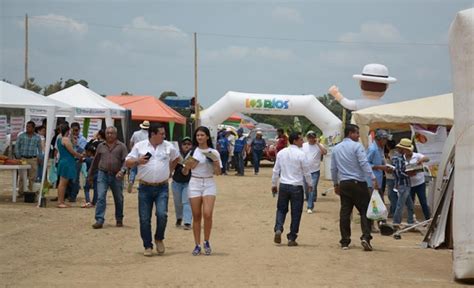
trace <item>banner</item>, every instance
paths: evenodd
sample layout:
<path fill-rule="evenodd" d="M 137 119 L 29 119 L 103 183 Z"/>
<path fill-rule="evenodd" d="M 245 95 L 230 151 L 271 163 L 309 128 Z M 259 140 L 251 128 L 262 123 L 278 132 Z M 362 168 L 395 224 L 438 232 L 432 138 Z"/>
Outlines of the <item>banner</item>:
<path fill-rule="evenodd" d="M 428 128 L 426 128 L 416 124 L 411 125 L 412 137 L 413 138 L 418 152 L 428 157 L 430 161 L 426 163 L 429 168 L 432 175 L 435 176 L 437 175 L 437 169 L 440 162 L 443 149 L 445 143 L 447 138 L 447 130 L 445 126 L 435 126 Z"/>

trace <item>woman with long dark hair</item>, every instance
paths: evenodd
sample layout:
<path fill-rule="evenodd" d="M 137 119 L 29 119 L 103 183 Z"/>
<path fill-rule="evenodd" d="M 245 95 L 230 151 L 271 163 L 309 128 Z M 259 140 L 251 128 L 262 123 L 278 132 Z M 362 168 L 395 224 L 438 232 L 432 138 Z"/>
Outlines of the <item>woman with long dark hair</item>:
<path fill-rule="evenodd" d="M 220 175 L 222 164 L 220 158 L 219 152 L 213 148 L 209 129 L 201 125 L 194 131 L 193 142 L 194 149 L 191 154 L 196 161 L 194 163 L 186 165 L 183 169 L 183 174 L 187 174 L 192 171 L 188 189 L 188 196 L 190 200 L 193 219 L 193 231 L 195 243 L 195 247 L 192 253 L 195 256 L 201 254 L 201 219 L 204 218 L 204 239 L 203 246 L 206 255 L 210 255 L 212 251 L 209 243 L 212 225 L 212 217 L 217 190 L 213 175 Z"/>
<path fill-rule="evenodd" d="M 62 135 L 57 138 L 57 145 L 59 154 L 58 171 L 58 175 L 60 179 L 58 187 L 58 208 L 66 208 L 71 207 L 64 203 L 65 191 L 69 181 L 76 178 L 76 163 L 75 158 L 80 158 L 83 156 L 74 150 L 73 145 L 69 136 L 70 128 L 68 124 L 62 124 L 60 128 L 60 134 Z"/>

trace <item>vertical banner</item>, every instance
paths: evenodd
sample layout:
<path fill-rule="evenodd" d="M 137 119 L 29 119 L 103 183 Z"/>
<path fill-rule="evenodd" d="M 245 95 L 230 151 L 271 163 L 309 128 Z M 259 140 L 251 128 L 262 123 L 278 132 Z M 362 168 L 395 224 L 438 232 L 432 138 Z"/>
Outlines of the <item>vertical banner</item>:
<path fill-rule="evenodd" d="M 447 130 L 445 126 L 436 126 L 432 129 L 428 129 L 416 124 L 412 124 L 414 125 L 410 125 L 412 133 L 412 138 L 413 138 L 418 152 L 426 156 L 431 160 L 425 164 L 429 167 L 429 168 L 432 175 L 435 176 L 437 175 L 438 166 L 441 160 L 443 148 L 447 138 Z"/>
<path fill-rule="evenodd" d="M 10 117 L 11 139 L 11 142 L 16 141 L 17 137 L 19 133 L 25 130 L 25 118 L 22 116 L 14 116 Z"/>
<path fill-rule="evenodd" d="M 0 115 L 0 154 L 4 154 L 7 147 L 8 147 L 9 143 L 7 143 L 7 116 L 5 115 Z"/>

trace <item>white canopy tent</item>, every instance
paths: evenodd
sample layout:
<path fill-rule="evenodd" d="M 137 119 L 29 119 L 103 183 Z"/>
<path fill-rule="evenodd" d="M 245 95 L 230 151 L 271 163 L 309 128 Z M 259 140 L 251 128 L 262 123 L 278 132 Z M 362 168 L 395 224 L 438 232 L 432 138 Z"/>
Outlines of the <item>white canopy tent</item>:
<path fill-rule="evenodd" d="M 373 130 L 379 128 L 402 131 L 405 130 L 410 131 L 410 124 L 426 124 L 450 126 L 454 125 L 453 98 L 453 93 L 441 95 L 394 103 L 376 106 L 352 112 L 352 122 L 358 125 L 360 129 L 361 140 L 364 145 L 367 145 L 367 137 L 369 130 Z"/>
<path fill-rule="evenodd" d="M 52 135 L 54 130 L 57 116 L 69 116 L 73 113 L 72 108 L 66 104 L 62 104 L 29 90 L 24 89 L 8 83 L 0 81 L 0 107 L 9 108 L 16 108 L 25 109 L 25 115 L 30 116 L 34 115 L 41 116 L 46 116 L 48 125 L 46 132 L 46 143 L 50 143 L 52 139 Z M 50 145 L 45 145 L 44 167 L 47 167 Z M 41 187 L 43 187 L 47 169 L 43 169 L 41 180 Z M 39 203 L 41 197 L 39 197 L 38 202 Z"/>
<path fill-rule="evenodd" d="M 124 136 L 125 138 L 125 113 L 126 109 L 119 105 L 103 97 L 91 90 L 79 84 L 75 85 L 55 93 L 48 96 L 48 98 L 68 104 L 74 107 L 74 117 L 89 118 L 105 118 L 106 124 L 108 126 L 113 126 L 113 119 L 121 119 Z"/>

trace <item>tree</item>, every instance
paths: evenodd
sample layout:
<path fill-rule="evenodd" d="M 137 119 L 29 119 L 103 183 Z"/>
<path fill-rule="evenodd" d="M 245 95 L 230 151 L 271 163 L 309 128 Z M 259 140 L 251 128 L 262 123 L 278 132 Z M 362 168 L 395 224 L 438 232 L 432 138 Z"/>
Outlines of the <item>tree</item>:
<path fill-rule="evenodd" d="M 159 98 L 159 100 L 163 101 L 165 99 L 168 97 L 178 97 L 178 95 L 173 91 L 166 91 L 162 92 Z"/>
<path fill-rule="evenodd" d="M 36 78 L 32 77 L 28 79 L 28 84 L 26 88 L 27 89 L 36 93 L 39 93 L 43 88 L 39 85 L 35 83 L 34 84 L 35 79 Z M 22 85 L 19 87 L 25 88 L 25 80 Z"/>
<path fill-rule="evenodd" d="M 121 96 L 131 96 L 134 94 L 127 92 L 129 91 L 125 91 L 121 93 Z"/>
<path fill-rule="evenodd" d="M 73 86 L 77 84 L 80 84 L 85 87 L 88 88 L 88 82 L 84 80 L 80 79 L 82 80 L 77 81 L 73 79 L 69 79 L 65 81 L 63 89 L 65 89 L 69 87 Z"/>
<path fill-rule="evenodd" d="M 45 87 L 44 86 L 43 94 L 46 96 L 50 95 L 59 91 L 63 89 L 62 84 L 63 86 L 62 80 L 58 81 L 56 81 L 56 82 Z"/>

